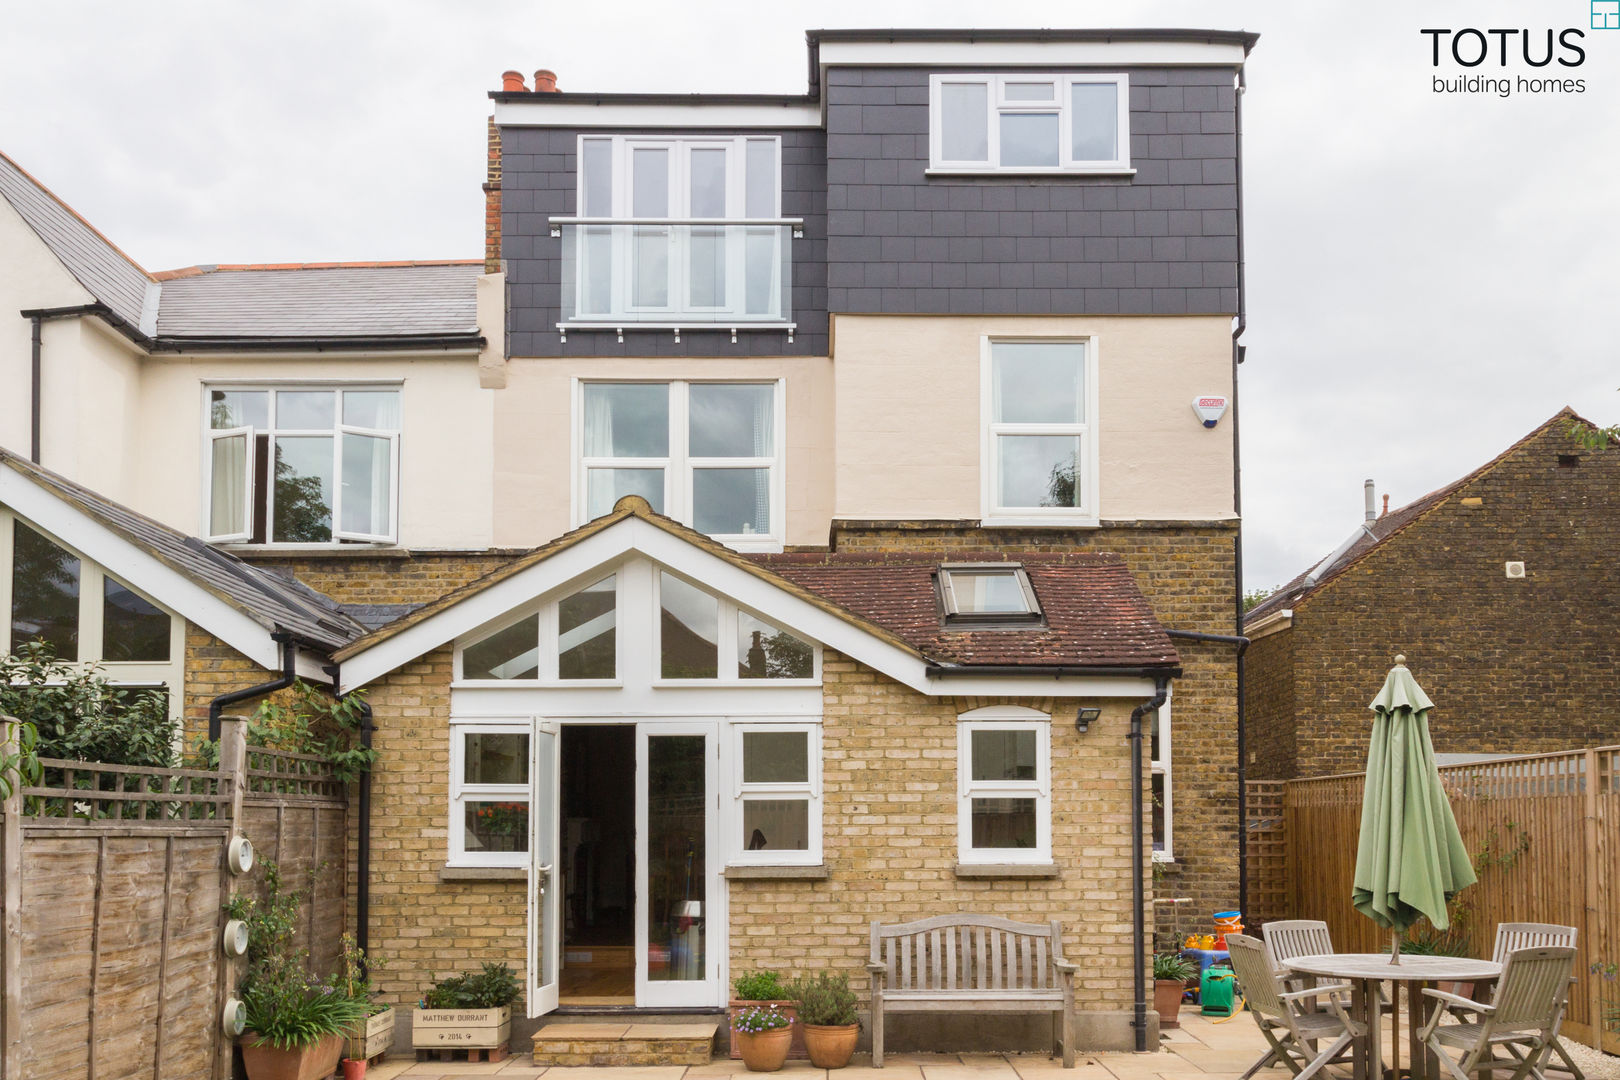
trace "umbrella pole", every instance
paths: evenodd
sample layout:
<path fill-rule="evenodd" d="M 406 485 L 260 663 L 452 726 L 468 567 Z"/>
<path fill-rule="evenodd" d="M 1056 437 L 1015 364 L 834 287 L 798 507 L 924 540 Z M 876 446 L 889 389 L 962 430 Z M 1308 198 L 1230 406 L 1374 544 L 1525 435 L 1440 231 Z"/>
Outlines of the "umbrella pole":
<path fill-rule="evenodd" d="M 1401 933 L 1399 930 L 1392 930 L 1392 949 L 1390 965 L 1399 965 L 1400 961 L 1400 949 L 1399 949 Z"/>

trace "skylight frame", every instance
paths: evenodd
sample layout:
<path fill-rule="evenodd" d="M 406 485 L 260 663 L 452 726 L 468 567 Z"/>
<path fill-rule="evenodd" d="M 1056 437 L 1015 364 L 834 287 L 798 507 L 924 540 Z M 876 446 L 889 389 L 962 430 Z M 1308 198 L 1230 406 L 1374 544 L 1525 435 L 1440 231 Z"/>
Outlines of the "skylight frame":
<path fill-rule="evenodd" d="M 1045 617 L 1024 566 L 1019 563 L 988 562 L 984 563 L 945 563 L 940 565 L 935 575 L 937 594 L 943 622 L 947 628 L 998 629 L 1023 629 L 1045 625 Z M 954 574 L 969 575 L 994 575 L 1011 577 L 1019 586 L 1026 608 L 1022 611 L 963 611 L 952 578 Z"/>

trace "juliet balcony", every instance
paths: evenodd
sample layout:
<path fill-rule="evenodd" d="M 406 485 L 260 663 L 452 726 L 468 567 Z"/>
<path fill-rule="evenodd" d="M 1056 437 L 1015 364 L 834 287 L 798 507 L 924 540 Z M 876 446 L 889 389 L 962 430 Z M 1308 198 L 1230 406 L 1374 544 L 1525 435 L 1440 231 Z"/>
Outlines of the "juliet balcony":
<path fill-rule="evenodd" d="M 560 334 L 583 331 L 615 331 L 622 342 L 625 328 L 672 330 L 678 342 L 682 329 L 730 329 L 734 342 L 740 330 L 784 331 L 791 343 L 795 328 L 791 303 L 792 242 L 803 235 L 802 220 L 785 218 L 728 220 L 703 219 L 551 217 L 551 235 L 562 239 Z"/>

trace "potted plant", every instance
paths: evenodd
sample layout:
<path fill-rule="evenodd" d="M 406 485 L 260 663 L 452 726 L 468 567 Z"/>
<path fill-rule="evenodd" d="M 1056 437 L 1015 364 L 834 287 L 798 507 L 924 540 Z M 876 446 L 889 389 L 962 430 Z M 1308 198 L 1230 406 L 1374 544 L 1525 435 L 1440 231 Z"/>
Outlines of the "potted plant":
<path fill-rule="evenodd" d="M 334 989 L 365 1005 L 365 1018 L 354 1026 L 347 1036 L 344 1053 L 345 1060 L 362 1064 L 360 1071 L 345 1069 L 362 1076 L 364 1064 L 382 1055 L 391 1047 L 394 1036 L 395 1008 L 374 1001 L 375 987 L 371 973 L 385 966 L 385 962 L 375 957 L 367 957 L 351 933 L 341 936 L 342 952 L 340 968 L 329 980 Z"/>
<path fill-rule="evenodd" d="M 505 963 L 483 962 L 480 971 L 457 975 L 440 981 L 427 991 L 413 1015 L 412 1044 L 417 1049 L 498 1049 L 506 1046 L 510 1033 L 511 1003 L 519 996 L 520 990 L 516 977 Z"/>
<path fill-rule="evenodd" d="M 348 1031 L 364 1017 L 364 1003 L 344 996 L 331 987 L 311 982 L 301 964 L 288 963 L 260 969 L 246 981 L 242 994 L 247 1029 L 240 1038 L 243 1059 L 249 1080 L 316 1080 L 330 1075 L 337 1066 Z"/>
<path fill-rule="evenodd" d="M 1159 1016 L 1160 1028 L 1179 1028 L 1179 1009 L 1187 982 L 1198 974 L 1198 964 L 1176 952 L 1156 953 L 1153 959 L 1154 989 L 1154 1007 Z"/>
<path fill-rule="evenodd" d="M 773 971 L 762 970 L 741 974 L 733 980 L 734 994 L 728 1009 L 732 1023 L 730 1058 L 741 1058 L 741 1053 L 736 1035 L 735 1020 L 742 1011 L 758 1005 L 774 1006 L 791 1020 L 797 1020 L 797 1002 L 779 973 Z M 801 1027 L 791 1025 L 792 1033 L 788 1056 L 801 1059 L 806 1056 Z"/>
<path fill-rule="evenodd" d="M 847 975 L 835 975 L 829 972 L 823 972 L 815 977 L 793 983 L 794 996 L 798 999 L 798 1020 L 810 1062 L 816 1068 L 837 1069 L 847 1065 L 855 1048 L 859 1032 L 856 993 L 850 989 Z"/>
<path fill-rule="evenodd" d="M 749 1071 L 771 1072 L 781 1069 L 787 1058 L 794 1029 L 794 1019 L 774 1004 L 747 1006 L 734 1016 L 732 1022 L 733 1044 L 739 1048 L 740 1055 Z"/>

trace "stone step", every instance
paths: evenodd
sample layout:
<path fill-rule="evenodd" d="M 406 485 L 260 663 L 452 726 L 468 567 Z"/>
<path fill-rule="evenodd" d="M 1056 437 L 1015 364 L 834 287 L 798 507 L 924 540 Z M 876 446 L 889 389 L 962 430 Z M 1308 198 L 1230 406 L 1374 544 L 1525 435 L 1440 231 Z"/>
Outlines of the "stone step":
<path fill-rule="evenodd" d="M 709 1064 L 718 1024 L 714 1022 L 673 1023 L 588 1022 L 561 1020 L 540 1027 L 533 1036 L 534 1064 L 546 1066 L 647 1066 L 670 1065 L 696 1066 Z"/>

